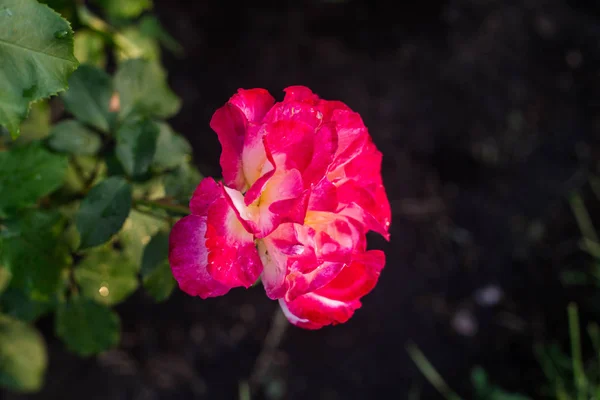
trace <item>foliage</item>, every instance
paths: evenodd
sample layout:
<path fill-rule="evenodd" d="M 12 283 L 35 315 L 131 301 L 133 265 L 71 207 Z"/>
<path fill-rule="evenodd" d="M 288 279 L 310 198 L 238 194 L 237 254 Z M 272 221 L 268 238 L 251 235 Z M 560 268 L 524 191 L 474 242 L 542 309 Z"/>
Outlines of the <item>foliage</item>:
<path fill-rule="evenodd" d="M 164 120 L 176 114 L 182 104 L 168 86 L 166 73 L 160 64 L 161 46 L 180 54 L 181 48 L 162 28 L 154 17 L 143 14 L 152 9 L 152 0 L 98 0 L 92 3 L 107 19 L 94 15 L 80 2 L 69 0 L 0 0 L 0 201 L 0 385 L 15 391 L 36 391 L 42 384 L 47 361 L 45 344 L 33 323 L 43 315 L 53 316 L 55 332 L 69 350 L 82 356 L 91 356 L 119 344 L 120 318 L 111 308 L 125 300 L 141 287 L 150 299 L 162 302 L 169 297 L 175 286 L 168 263 L 168 231 L 180 215 L 187 213 L 187 201 L 201 176 L 191 163 L 191 146 Z M 62 91 L 60 95 L 49 100 L 43 99 Z"/>

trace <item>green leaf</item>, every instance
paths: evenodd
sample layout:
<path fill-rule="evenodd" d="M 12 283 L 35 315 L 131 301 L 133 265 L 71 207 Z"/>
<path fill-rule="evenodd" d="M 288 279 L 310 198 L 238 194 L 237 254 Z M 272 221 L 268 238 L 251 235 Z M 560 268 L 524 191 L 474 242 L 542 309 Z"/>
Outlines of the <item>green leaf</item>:
<path fill-rule="evenodd" d="M 132 197 L 131 192 L 131 186 L 123 179 L 119 177 L 111 177 L 101 182 L 90 190 L 86 197 L 82 202 L 78 213 L 76 217 L 76 225 L 80 235 L 80 248 L 83 249 L 96 246 L 106 242 L 116 233 L 120 230 L 128 216 L 131 208 Z"/>
<path fill-rule="evenodd" d="M 181 105 L 181 101 L 172 91 L 167 84 L 165 72 L 160 65 L 156 62 L 140 59 L 124 61 L 119 67 L 115 75 L 115 87 L 120 96 L 120 114 L 123 119 L 134 111 L 145 115 L 163 118 L 168 118 L 176 114 L 179 110 Z"/>
<path fill-rule="evenodd" d="M 188 141 L 181 135 L 174 132 L 168 124 L 164 123 L 159 123 L 160 131 L 158 138 L 157 146 L 155 156 L 153 161 L 153 165 L 156 169 L 161 171 L 175 168 L 191 158 L 192 148 Z"/>
<path fill-rule="evenodd" d="M 151 237 L 159 231 L 168 229 L 169 225 L 165 220 L 142 213 L 136 210 L 132 210 L 128 219 L 125 223 L 123 229 L 119 234 L 119 241 L 123 248 L 123 253 L 137 266 L 141 265 L 144 249 L 151 239 Z"/>
<path fill-rule="evenodd" d="M 88 253 L 80 264 L 74 270 L 75 278 L 81 289 L 83 295 L 96 301 L 107 305 L 113 305 L 121 302 L 138 288 L 138 280 L 137 275 L 138 267 L 121 253 L 111 248 L 104 248 L 93 250 Z"/>
<path fill-rule="evenodd" d="M 66 89 L 68 76 L 78 67 L 78 62 L 73 53 L 73 32 L 68 22 L 50 8 L 33 0 L 3 0 L 0 4 L 0 125 L 5 125 L 15 139 L 19 134 L 19 125 L 27 115 L 30 103 L 50 96 Z"/>
<path fill-rule="evenodd" d="M 173 197 L 181 203 L 186 204 L 188 203 L 195 189 L 203 177 L 196 168 L 188 163 L 186 163 L 179 166 L 178 168 L 164 176 L 164 180 L 165 192 L 168 197 Z"/>
<path fill-rule="evenodd" d="M 0 215 L 14 209 L 32 205 L 40 198 L 46 196 L 60 187 L 64 180 L 67 167 L 67 158 L 61 155 L 52 154 L 37 144 L 33 144 L 14 148 L 9 151 L 0 152 L 0 194 Z"/>
<path fill-rule="evenodd" d="M 108 15 L 113 18 L 119 18 L 130 19 L 138 17 L 143 12 L 152 8 L 153 5 L 152 0 L 95 0 L 99 5 L 104 8 Z"/>
<path fill-rule="evenodd" d="M 51 311 L 55 304 L 55 299 L 39 299 L 31 298 L 24 290 L 12 287 L 9 287 L 0 297 L 0 307 L 4 313 L 20 320 L 27 322 L 32 322 Z"/>
<path fill-rule="evenodd" d="M 96 67 L 89 65 L 82 65 L 79 69 L 72 74 L 69 80 L 69 89 L 63 93 L 62 98 L 65 104 L 65 108 L 71 113 L 80 121 L 90 125 L 105 133 L 109 132 L 110 126 L 111 114 L 109 110 L 110 102 L 113 92 L 111 77 L 104 71 Z"/>
<path fill-rule="evenodd" d="M 116 155 L 127 175 L 134 177 L 139 177 L 146 173 L 154 158 L 159 134 L 159 128 L 157 124 L 150 120 L 146 119 L 127 120 L 118 130 L 116 134 Z"/>
<path fill-rule="evenodd" d="M 49 146 L 56 151 L 79 155 L 93 155 L 98 152 L 102 144 L 102 142 L 99 136 L 76 120 L 66 120 L 55 125 L 52 130 L 48 143 Z"/>
<path fill-rule="evenodd" d="M 55 321 L 55 331 L 57 336 L 61 338 L 69 350 L 81 356 L 86 357 L 109 349 L 117 345 L 120 339 L 120 321 L 118 315 L 105 306 L 82 297 L 76 297 L 67 302 L 61 304 L 57 311 Z"/>
<path fill-rule="evenodd" d="M 4 386 L 11 390 L 23 392 L 31 392 L 39 390 L 42 386 L 47 363 L 46 347 L 43 338 L 36 329 L 22 322 L 0 314 L 0 386 Z"/>
<path fill-rule="evenodd" d="M 12 274 L 11 286 L 24 290 L 31 298 L 43 300 L 52 298 L 62 286 L 62 271 L 71 264 L 70 252 L 61 239 L 61 234 L 64 227 L 64 220 L 58 212 L 45 212 L 34 210 L 13 219 L 4 221 L 0 233 L 2 237 L 2 250 L 0 254 L 0 263 L 9 269 Z"/>
<path fill-rule="evenodd" d="M 90 30 L 84 29 L 76 31 L 74 38 L 74 54 L 80 63 L 94 65 L 101 68 L 105 68 L 106 62 L 105 43 L 104 38 L 100 34 Z"/>
<path fill-rule="evenodd" d="M 142 262 L 141 273 L 145 290 L 158 302 L 164 301 L 169 297 L 175 286 L 175 281 L 171 272 L 168 259 L 169 249 L 169 234 L 165 232 L 158 232 L 150 241 L 144 250 Z"/>

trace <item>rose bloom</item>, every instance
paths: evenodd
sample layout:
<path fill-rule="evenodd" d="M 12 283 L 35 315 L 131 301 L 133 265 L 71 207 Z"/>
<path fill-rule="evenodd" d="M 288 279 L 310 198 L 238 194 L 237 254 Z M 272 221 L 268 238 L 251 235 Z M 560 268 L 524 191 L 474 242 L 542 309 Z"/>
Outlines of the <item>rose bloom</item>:
<path fill-rule="evenodd" d="M 278 102 L 264 89 L 239 90 L 224 106 L 216 111 L 210 123 L 222 146 L 220 161 L 223 172 L 223 182 L 206 177 L 196 189 L 190 202 L 191 214 L 178 221 L 171 231 L 169 259 L 173 274 L 183 292 L 203 298 L 223 295 L 236 286 L 251 287 L 260 277 L 269 298 L 278 300 L 289 321 L 298 326 L 310 329 L 346 322 L 361 305 L 360 298 L 372 290 L 385 263 L 383 251 L 366 249 L 366 234 L 370 229 L 389 239 L 391 212 L 381 177 L 382 154 L 376 149 L 360 116 L 342 102 L 322 100 L 305 87 L 295 86 L 286 89 L 284 101 Z"/>

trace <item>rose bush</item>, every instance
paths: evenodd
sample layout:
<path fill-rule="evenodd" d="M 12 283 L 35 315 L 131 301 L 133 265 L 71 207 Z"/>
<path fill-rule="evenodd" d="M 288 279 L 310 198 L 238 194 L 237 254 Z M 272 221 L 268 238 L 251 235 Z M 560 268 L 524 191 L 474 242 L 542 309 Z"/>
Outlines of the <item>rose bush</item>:
<path fill-rule="evenodd" d="M 360 116 L 342 102 L 322 100 L 305 86 L 287 87 L 284 101 L 278 102 L 264 89 L 239 90 L 213 117 L 210 124 L 222 146 L 220 162 L 223 172 L 223 182 L 206 177 L 197 187 L 190 202 L 191 215 L 182 218 L 171 230 L 169 256 L 172 272 L 181 289 L 189 294 L 205 298 L 223 295 L 234 287 L 250 287 L 260 277 L 269 298 L 278 300 L 289 321 L 300 327 L 314 329 L 347 321 L 361 305 L 360 298 L 374 288 L 385 262 L 383 251 L 366 249 L 366 234 L 370 229 L 389 239 L 391 212 L 380 174 L 382 154 L 376 149 Z"/>

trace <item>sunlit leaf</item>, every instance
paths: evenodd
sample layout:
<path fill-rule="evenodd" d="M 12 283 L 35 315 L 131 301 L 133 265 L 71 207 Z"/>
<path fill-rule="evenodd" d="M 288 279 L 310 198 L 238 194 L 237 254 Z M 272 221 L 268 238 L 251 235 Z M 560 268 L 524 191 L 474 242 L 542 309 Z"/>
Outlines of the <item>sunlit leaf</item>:
<path fill-rule="evenodd" d="M 112 305 L 116 304 L 124 300 L 128 296 L 135 291 L 138 286 L 138 280 L 137 276 L 138 268 L 139 267 L 121 253 L 110 248 L 100 248 L 88 252 L 84 258 L 74 270 L 75 278 L 81 289 L 81 293 L 85 296 L 93 299 L 97 302 Z"/>
<path fill-rule="evenodd" d="M 0 385 L 15 391 L 26 392 L 31 392 L 39 390 L 43 383 L 44 375 L 47 365 L 46 347 L 43 339 L 39 332 L 32 327 L 22 322 L 4 315 L 0 314 Z"/>

